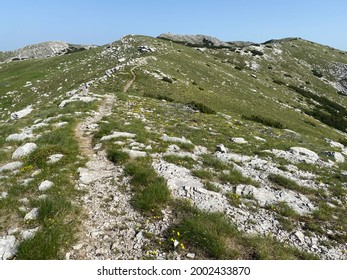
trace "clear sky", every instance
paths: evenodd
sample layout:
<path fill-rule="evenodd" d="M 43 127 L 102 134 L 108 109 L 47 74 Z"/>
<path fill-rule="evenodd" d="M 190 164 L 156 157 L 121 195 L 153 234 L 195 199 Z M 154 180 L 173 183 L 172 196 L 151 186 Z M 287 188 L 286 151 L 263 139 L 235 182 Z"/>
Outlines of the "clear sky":
<path fill-rule="evenodd" d="M 30 44 L 53 40 L 75 43 L 96 44 L 100 45 L 112 42 L 127 34 L 138 34 L 154 36 L 167 32 L 185 34 L 204 34 L 214 36 L 226 41 L 245 40 L 256 42 L 263 42 L 272 38 L 300 37 L 347 51 L 347 0 L 341 0 L 172 0 L 0 0 L 0 50 L 12 50 Z"/>

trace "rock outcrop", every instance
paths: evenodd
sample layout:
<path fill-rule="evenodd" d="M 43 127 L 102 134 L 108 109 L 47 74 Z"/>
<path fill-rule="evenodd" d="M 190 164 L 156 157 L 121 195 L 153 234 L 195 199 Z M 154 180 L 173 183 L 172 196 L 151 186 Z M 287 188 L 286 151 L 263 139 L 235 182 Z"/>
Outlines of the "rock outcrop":
<path fill-rule="evenodd" d="M 199 47 L 219 48 L 226 47 L 231 47 L 231 44 L 222 41 L 214 37 L 209 36 L 205 35 L 182 35 L 167 33 L 165 33 L 160 35 L 159 34 L 158 38 L 167 40 L 186 45 L 188 46 Z"/>
<path fill-rule="evenodd" d="M 81 51 L 96 47 L 97 46 L 91 45 L 83 45 L 71 44 L 64 42 L 52 41 L 42 43 L 30 45 L 13 51 L 6 52 L 2 52 L 0 58 L 0 62 L 4 62 L 25 60 L 29 59 L 33 59 L 46 58 L 54 56 L 62 55 L 79 51 Z"/>

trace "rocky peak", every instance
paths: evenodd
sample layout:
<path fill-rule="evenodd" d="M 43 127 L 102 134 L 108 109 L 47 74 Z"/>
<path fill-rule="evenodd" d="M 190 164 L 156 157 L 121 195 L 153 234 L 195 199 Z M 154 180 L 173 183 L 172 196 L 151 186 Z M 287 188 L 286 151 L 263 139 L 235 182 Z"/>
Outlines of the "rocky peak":
<path fill-rule="evenodd" d="M 46 58 L 75 52 L 89 49 L 95 47 L 94 45 L 82 45 L 70 44 L 65 42 L 57 41 L 48 41 L 50 42 L 45 42 L 26 46 L 22 48 L 13 51 L 5 52 L 0 52 L 0 60 L 3 60 L 5 62 L 30 59 Z"/>
<path fill-rule="evenodd" d="M 225 47 L 230 47 L 230 44 L 227 43 L 222 41 L 217 38 L 211 36 L 203 35 L 183 35 L 167 33 L 165 33 L 160 35 L 159 34 L 158 38 L 167 40 L 186 45 L 190 46 L 199 47 L 211 47 L 209 48 L 218 47 L 216 48 Z"/>

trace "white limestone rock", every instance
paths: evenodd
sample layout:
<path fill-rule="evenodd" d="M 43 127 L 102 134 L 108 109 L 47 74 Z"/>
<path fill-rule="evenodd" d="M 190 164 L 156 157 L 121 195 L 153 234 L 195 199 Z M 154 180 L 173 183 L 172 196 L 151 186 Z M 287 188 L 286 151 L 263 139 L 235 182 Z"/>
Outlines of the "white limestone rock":
<path fill-rule="evenodd" d="M 37 219 L 39 213 L 39 209 L 37 208 L 33 208 L 32 210 L 25 215 L 24 220 L 26 221 L 30 220 L 34 220 Z"/>
<path fill-rule="evenodd" d="M 300 231 L 296 231 L 293 235 L 297 238 L 300 243 L 304 243 L 305 241 L 305 237 L 304 233 Z"/>
<path fill-rule="evenodd" d="M 216 152 L 215 154 L 216 158 L 217 158 L 221 161 L 227 163 L 231 161 L 234 162 L 238 163 L 241 162 L 247 162 L 251 160 L 251 157 L 249 156 L 242 155 L 234 153 L 228 153 Z"/>
<path fill-rule="evenodd" d="M 254 136 L 255 139 L 261 141 L 262 142 L 266 142 L 266 139 L 256 136 Z"/>
<path fill-rule="evenodd" d="M 312 164 L 317 164 L 327 166 L 332 166 L 335 164 L 332 162 L 326 162 L 322 161 L 318 155 L 314 152 L 306 148 L 300 147 L 292 147 L 287 151 L 273 149 L 270 151 L 265 150 L 268 152 L 273 153 L 275 156 L 284 158 L 292 162 L 297 163 L 302 162 Z"/>
<path fill-rule="evenodd" d="M 337 142 L 327 138 L 325 138 L 325 140 L 331 147 L 335 148 L 339 148 L 343 149 L 344 147 L 344 145 L 339 142 Z"/>
<path fill-rule="evenodd" d="M 135 138 L 136 136 L 136 134 L 125 132 L 113 132 L 112 134 L 107 136 L 103 136 L 100 140 L 100 141 L 104 141 L 116 138 L 124 137 L 125 138 Z"/>
<path fill-rule="evenodd" d="M 91 161 L 87 162 L 86 167 L 87 168 L 78 168 L 79 176 L 80 174 L 79 182 L 84 185 L 87 185 L 93 182 L 104 180 L 108 178 L 112 178 L 114 176 L 115 168 L 113 164 L 104 161 L 100 161 L 96 160 L 95 161 Z"/>
<path fill-rule="evenodd" d="M 299 158 L 305 158 L 310 161 L 316 162 L 319 158 L 319 156 L 314 152 L 306 148 L 300 147 L 291 147 L 289 151 L 294 155 L 298 157 Z"/>
<path fill-rule="evenodd" d="M 228 201 L 222 194 L 211 191 L 205 189 L 204 185 L 201 180 L 191 175 L 190 170 L 184 167 L 169 163 L 163 160 L 159 160 L 154 162 L 153 162 L 152 166 L 160 176 L 163 176 L 167 181 L 168 186 L 175 197 L 191 199 L 197 207 L 205 211 L 213 211 L 224 212 L 229 205 Z"/>
<path fill-rule="evenodd" d="M 167 142 L 173 142 L 185 144 L 192 144 L 192 142 L 184 137 L 178 138 L 180 137 L 171 137 L 165 134 L 160 138 L 164 141 Z"/>
<path fill-rule="evenodd" d="M 342 153 L 339 152 L 327 151 L 324 153 L 329 157 L 333 158 L 334 161 L 338 163 L 342 163 L 345 162 L 345 158 L 342 154 Z"/>
<path fill-rule="evenodd" d="M 222 144 L 218 144 L 216 147 L 216 152 L 225 153 L 227 153 L 227 151 L 226 147 Z"/>
<path fill-rule="evenodd" d="M 32 112 L 33 110 L 32 105 L 30 105 L 25 108 L 19 111 L 15 112 L 14 111 L 11 115 L 11 119 L 13 120 L 20 119 L 26 116 Z"/>
<path fill-rule="evenodd" d="M 125 149 L 121 150 L 127 153 L 128 153 L 129 157 L 133 159 L 141 157 L 146 157 L 147 155 L 147 153 L 143 151 L 133 150 Z"/>
<path fill-rule="evenodd" d="M 98 98 L 91 96 L 87 96 L 75 95 L 70 98 L 71 99 L 64 100 L 59 104 L 59 108 L 61 108 L 65 107 L 65 105 L 72 102 L 81 101 L 87 103 L 97 100 L 98 100 Z"/>
<path fill-rule="evenodd" d="M 8 193 L 7 192 L 4 192 L 0 193 L 0 200 L 3 199 L 5 199 L 8 195 Z"/>
<path fill-rule="evenodd" d="M 37 145 L 34 143 L 27 143 L 16 149 L 17 150 L 13 153 L 12 158 L 13 159 L 19 159 L 23 157 L 28 155 L 37 149 Z"/>
<path fill-rule="evenodd" d="M 193 152 L 196 155 L 201 155 L 208 154 L 208 149 L 206 147 L 198 145 L 199 146 L 195 146 Z"/>
<path fill-rule="evenodd" d="M 0 238 L 0 260 L 5 260 L 13 258 L 17 250 L 18 245 L 16 241 L 16 239 L 14 235 L 10 235 Z"/>
<path fill-rule="evenodd" d="M 53 164 L 61 160 L 64 155 L 62 154 L 54 154 L 48 157 L 49 160 L 46 162 L 49 164 Z"/>
<path fill-rule="evenodd" d="M 6 141 L 22 141 L 28 139 L 32 139 L 34 138 L 34 134 L 33 136 L 32 131 L 25 131 L 21 133 L 17 133 L 9 135 L 6 139 Z"/>
<path fill-rule="evenodd" d="M 41 191 L 46 191 L 54 186 L 54 183 L 48 180 L 43 181 L 39 186 L 38 189 Z"/>
<path fill-rule="evenodd" d="M 19 161 L 14 161 L 16 162 L 11 162 L 4 165 L 0 167 L 0 172 L 8 171 L 12 171 L 22 167 L 23 165 L 23 163 Z"/>
<path fill-rule="evenodd" d="M 25 240 L 32 238 L 33 238 L 36 233 L 39 229 L 39 227 L 38 227 L 31 229 L 27 230 L 23 230 L 21 233 L 22 239 Z"/>
<path fill-rule="evenodd" d="M 229 140 L 231 141 L 238 144 L 245 144 L 249 143 L 243 138 L 239 137 L 233 137 Z"/>

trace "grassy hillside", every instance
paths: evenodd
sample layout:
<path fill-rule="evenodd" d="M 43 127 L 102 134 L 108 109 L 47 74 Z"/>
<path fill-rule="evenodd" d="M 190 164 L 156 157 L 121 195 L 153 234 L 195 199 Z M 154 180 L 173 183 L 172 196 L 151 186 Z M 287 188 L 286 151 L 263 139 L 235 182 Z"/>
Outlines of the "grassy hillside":
<path fill-rule="evenodd" d="M 83 224 L 90 214 L 83 206 L 89 189 L 81 189 L 81 169 L 94 158 L 84 151 L 82 140 L 88 138 L 96 149 L 88 148 L 98 158 L 104 153 L 117 171 L 113 184 L 115 189 L 129 198 L 128 206 L 142 217 L 137 223 L 117 225 L 117 230 L 131 229 L 142 234 L 147 242 L 138 258 L 186 258 L 187 253 L 194 253 L 197 258 L 225 259 L 234 258 L 259 259 L 304 259 L 309 258 L 346 259 L 345 249 L 347 225 L 346 214 L 346 161 L 336 159 L 335 153 L 347 157 L 347 98 L 337 83 L 346 76 L 347 53 L 300 39 L 281 40 L 241 47 L 219 48 L 193 48 L 169 41 L 143 36 L 127 36 L 109 45 L 53 58 L 21 61 L 0 64 L 0 168 L 11 162 L 20 161 L 21 167 L 0 171 L 0 237 L 15 236 L 16 242 L 11 259 L 51 259 L 66 258 L 67 251 L 74 257 L 87 225 Z M 28 142 L 37 144 L 36 150 L 16 160 L 11 157 L 17 148 Z M 95 118 L 95 127 L 85 127 L 84 136 L 77 137 L 78 124 L 88 124 L 88 118 Z M 33 137 L 16 141 L 7 137 L 18 133 L 28 133 Z M 305 152 L 294 154 L 292 147 L 301 147 L 316 153 L 310 158 Z M 12 117 L 14 113 L 29 107 L 33 110 L 22 118 Z M 115 132 L 125 132 L 135 135 L 102 140 Z M 51 181 L 54 186 L 44 192 L 38 188 L 44 180 Z M 63 154 L 62 159 L 53 164 L 47 163 L 49 155 Z M 113 199 L 102 198 L 105 209 L 113 208 Z M 80 253 L 79 258 L 103 257 L 102 253 L 89 255 Z M 39 214 L 31 219 L 26 215 L 36 208 Z M 221 144 L 227 150 L 216 154 L 216 146 Z M 116 258 L 116 250 L 104 254 L 109 258 Z M 180 241 L 180 247 L 173 246 L 171 239 Z M 172 175 L 180 174 L 183 186 Z M 164 168 L 174 168 L 171 174 L 163 172 Z M 208 207 L 205 201 L 215 201 Z M 34 232 L 29 238 L 24 236 L 29 232 Z M 272 226 L 263 227 L 266 221 Z M 104 100 L 116 100 L 108 104 Z"/>

